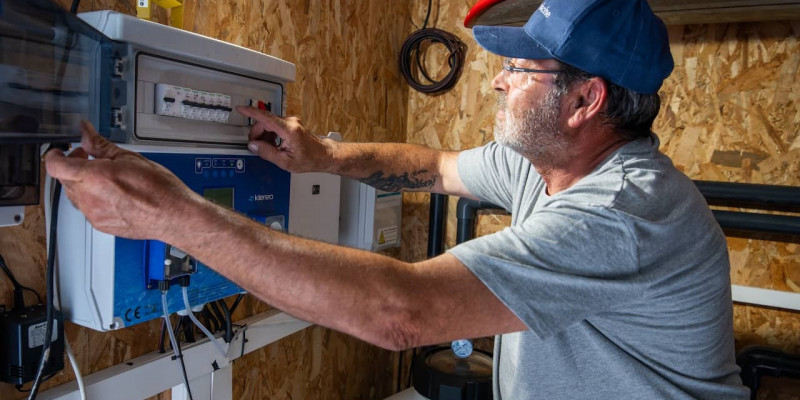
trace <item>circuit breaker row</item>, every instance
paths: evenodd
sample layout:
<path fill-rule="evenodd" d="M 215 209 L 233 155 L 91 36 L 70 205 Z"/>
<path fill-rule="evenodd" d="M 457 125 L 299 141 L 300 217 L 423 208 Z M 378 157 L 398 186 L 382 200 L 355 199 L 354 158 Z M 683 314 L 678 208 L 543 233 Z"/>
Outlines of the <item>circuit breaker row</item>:
<path fill-rule="evenodd" d="M 231 96 L 223 94 L 209 92 L 160 83 L 156 85 L 155 113 L 159 115 L 178 117 L 187 119 L 227 123 L 230 116 L 231 109 Z"/>

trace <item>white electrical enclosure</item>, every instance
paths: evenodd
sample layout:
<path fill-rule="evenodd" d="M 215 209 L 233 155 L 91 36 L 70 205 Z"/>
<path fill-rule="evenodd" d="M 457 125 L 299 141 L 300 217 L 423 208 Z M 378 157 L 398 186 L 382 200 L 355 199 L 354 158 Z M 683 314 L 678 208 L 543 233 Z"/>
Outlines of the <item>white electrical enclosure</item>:
<path fill-rule="evenodd" d="M 401 238 L 402 203 L 402 192 L 386 192 L 357 181 L 349 179 L 342 179 L 342 191 L 340 211 L 340 224 L 339 228 L 340 244 L 356 248 L 372 251 L 377 251 L 400 246 Z"/>
<path fill-rule="evenodd" d="M 192 190 L 211 201 L 274 229 L 337 244 L 339 228 L 340 177 L 328 174 L 291 174 L 249 152 L 245 147 L 251 123 L 233 109 L 238 105 L 254 105 L 283 116 L 285 99 L 284 86 L 296 78 L 293 64 L 252 50 L 181 30 L 110 11 L 84 13 L 78 16 L 112 40 L 122 57 L 114 61 L 115 79 L 100 85 L 100 91 L 109 90 L 117 107 L 110 121 L 117 126 L 109 131 L 109 139 L 167 168 Z M 57 258 L 62 310 L 70 321 L 99 331 L 116 330 L 162 316 L 159 285 L 188 274 L 190 303 L 196 306 L 242 292 L 240 288 L 182 251 L 177 252 L 168 244 L 153 240 L 129 240 L 96 231 L 62 192 L 58 223 Z M 168 309 L 171 313 L 185 308 L 178 290 L 168 290 Z M 172 269 L 175 254 L 183 254 L 176 265 L 188 265 L 187 269 Z"/>
<path fill-rule="evenodd" d="M 291 179 L 289 219 L 291 222 L 288 233 L 333 244 L 339 244 L 340 207 L 342 184 L 342 178 L 337 175 L 322 173 L 302 173 L 293 175 Z M 331 132 L 327 136 L 328 140 L 342 141 L 341 135 L 337 132 Z"/>
<path fill-rule="evenodd" d="M 283 116 L 285 104 L 284 85 L 295 80 L 296 69 L 293 64 L 259 52 L 204 36 L 111 11 L 99 11 L 79 14 L 80 18 L 112 40 L 127 44 L 124 54 L 117 62 L 121 82 L 112 88 L 113 97 L 125 98 L 114 111 L 112 122 L 125 134 L 113 130 L 111 140 L 133 144 L 170 143 L 175 146 L 209 147 L 246 145 L 250 122 L 232 109 L 237 105 L 247 105 L 259 100 L 273 113 Z"/>

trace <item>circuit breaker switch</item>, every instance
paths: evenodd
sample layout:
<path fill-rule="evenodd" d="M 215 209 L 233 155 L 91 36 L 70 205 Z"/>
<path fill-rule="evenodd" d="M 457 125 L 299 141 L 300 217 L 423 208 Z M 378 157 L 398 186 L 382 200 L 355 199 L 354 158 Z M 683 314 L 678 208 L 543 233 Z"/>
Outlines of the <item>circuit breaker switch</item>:
<path fill-rule="evenodd" d="M 225 94 L 209 92 L 161 83 L 155 85 L 155 113 L 159 115 L 176 117 L 194 120 L 228 123 L 231 110 L 231 97 Z"/>
<path fill-rule="evenodd" d="M 271 102 L 265 102 L 261 100 L 255 99 L 250 99 L 248 104 L 252 107 L 254 107 L 265 111 L 272 112 L 272 107 Z M 248 125 L 254 125 L 255 123 L 254 119 L 248 118 Z"/>

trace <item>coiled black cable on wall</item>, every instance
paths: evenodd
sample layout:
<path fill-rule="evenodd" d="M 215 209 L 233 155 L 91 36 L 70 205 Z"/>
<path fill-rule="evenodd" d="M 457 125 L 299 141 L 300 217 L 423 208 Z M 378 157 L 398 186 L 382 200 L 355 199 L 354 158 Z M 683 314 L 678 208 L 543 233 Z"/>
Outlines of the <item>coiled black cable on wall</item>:
<path fill-rule="evenodd" d="M 431 0 L 429 0 L 426 18 L 422 28 L 411 34 L 404 43 L 400 52 L 399 63 L 401 72 L 408 83 L 414 89 L 423 93 L 433 94 L 447 91 L 455 85 L 462 71 L 465 57 L 466 45 L 453 34 L 437 28 L 426 28 L 431 9 Z M 444 45 L 449 52 L 448 61 L 450 71 L 443 79 L 437 80 L 431 77 L 425 69 L 421 61 L 420 46 L 427 41 Z M 415 65 L 422 77 L 430 83 L 423 83 L 418 80 L 412 70 Z"/>

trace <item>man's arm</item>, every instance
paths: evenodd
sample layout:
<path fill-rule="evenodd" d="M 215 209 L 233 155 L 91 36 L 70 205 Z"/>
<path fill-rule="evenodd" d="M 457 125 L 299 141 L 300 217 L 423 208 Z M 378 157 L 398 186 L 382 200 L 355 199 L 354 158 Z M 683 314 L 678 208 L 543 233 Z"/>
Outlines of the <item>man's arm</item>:
<path fill-rule="evenodd" d="M 386 349 L 397 350 L 464 338 L 480 337 L 528 329 L 500 300 L 454 256 L 447 254 L 419 263 L 407 263 L 382 255 L 290 236 L 266 228 L 262 225 L 208 202 L 199 202 L 194 205 L 185 227 L 192 228 L 171 231 L 163 240 L 185 250 L 265 302 L 299 318 L 349 334 Z"/>
<path fill-rule="evenodd" d="M 68 197 L 97 229 L 118 236 L 143 239 L 158 239 L 181 248 L 264 301 L 300 318 L 347 333 L 379 346 L 393 350 L 461 338 L 477 337 L 524 330 L 526 326 L 507 308 L 454 256 L 447 254 L 415 264 L 402 262 L 386 256 L 294 237 L 271 230 L 234 212 L 215 205 L 193 192 L 169 171 L 137 154 L 121 149 L 99 136 L 85 121 L 81 127 L 83 134 L 82 146 L 66 157 L 59 151 L 50 151 L 45 158 L 48 173 L 62 182 Z"/>
<path fill-rule="evenodd" d="M 239 106 L 236 110 L 257 122 L 252 128 L 249 135 L 250 142 L 249 147 L 263 158 L 290 172 L 326 172 L 357 180 L 385 191 L 424 191 L 474 198 L 465 187 L 458 174 L 457 165 L 458 152 L 439 150 L 420 145 L 392 143 L 343 143 L 320 138 L 312 134 L 295 117 L 281 118 L 260 109 Z M 280 137 L 280 145 L 275 144 Z"/>

